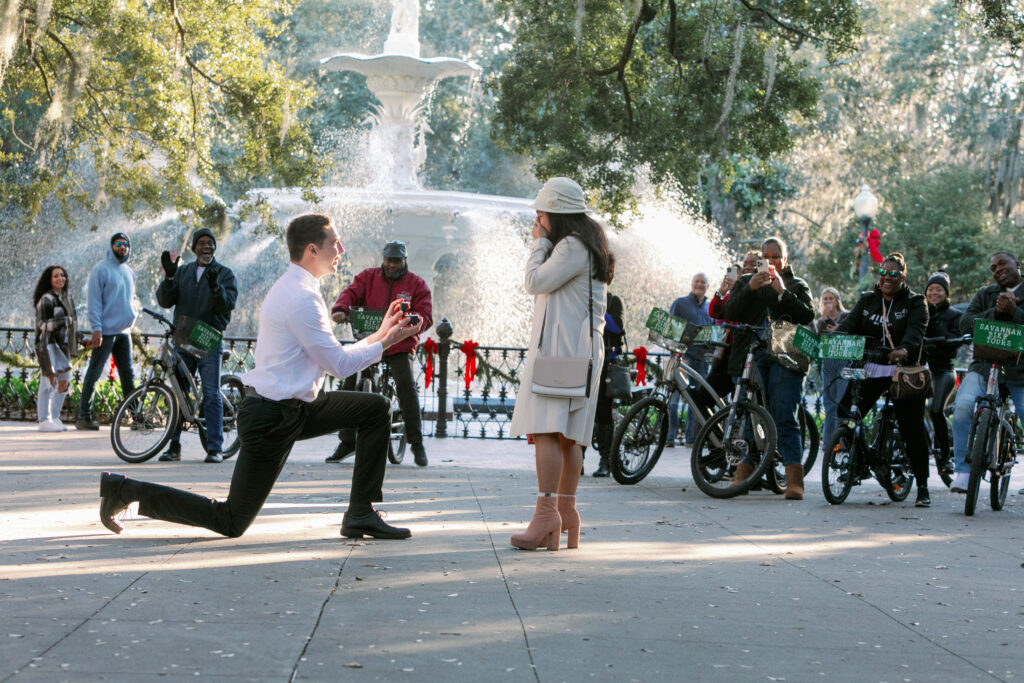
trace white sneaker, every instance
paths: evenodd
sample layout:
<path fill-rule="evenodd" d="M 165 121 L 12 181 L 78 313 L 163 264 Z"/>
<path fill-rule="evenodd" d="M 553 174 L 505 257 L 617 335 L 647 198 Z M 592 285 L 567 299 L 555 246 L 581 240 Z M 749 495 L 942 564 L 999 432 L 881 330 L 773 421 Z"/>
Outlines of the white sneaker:
<path fill-rule="evenodd" d="M 46 421 L 41 423 L 40 421 L 38 429 L 41 432 L 59 432 L 63 431 L 61 426 L 52 421 Z"/>
<path fill-rule="evenodd" d="M 51 421 L 60 428 L 59 431 L 67 431 L 68 427 L 58 418 L 51 420 Z"/>
<path fill-rule="evenodd" d="M 954 493 L 966 493 L 969 482 L 969 473 L 965 472 L 957 472 L 949 490 Z"/>

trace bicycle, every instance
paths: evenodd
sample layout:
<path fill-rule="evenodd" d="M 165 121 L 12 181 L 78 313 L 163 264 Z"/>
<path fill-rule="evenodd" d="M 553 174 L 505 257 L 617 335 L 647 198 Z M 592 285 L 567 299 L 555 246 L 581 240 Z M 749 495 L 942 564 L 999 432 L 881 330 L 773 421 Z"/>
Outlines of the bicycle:
<path fill-rule="evenodd" d="M 928 452 L 934 460 L 937 472 L 947 488 L 952 484 L 954 473 L 954 462 L 952 452 L 952 425 L 951 420 L 958 386 L 954 386 L 952 390 L 946 398 L 942 408 L 942 418 L 946 423 L 946 432 L 949 436 L 950 443 L 945 451 L 940 450 L 935 441 L 935 429 L 930 418 L 930 405 L 926 407 L 926 413 L 924 418 L 928 443 Z M 969 343 L 972 338 L 970 334 L 960 337 L 952 338 L 936 337 L 923 339 L 926 352 L 940 344 L 949 344 L 957 346 Z M 931 397 L 928 402 L 934 401 L 936 397 Z"/>
<path fill-rule="evenodd" d="M 965 515 L 974 516 L 980 485 L 987 471 L 989 475 L 990 491 L 990 505 L 994 512 L 1003 509 L 1010 483 L 1010 474 L 1021 446 L 1021 428 L 1018 416 L 1010 411 L 1008 390 L 999 381 L 1003 360 L 992 357 L 985 395 L 977 398 L 970 426 L 967 451 L 970 458 L 970 471 L 965 503 Z M 977 323 L 992 322 L 977 320 L 975 331 L 975 358 L 980 359 L 978 340 L 980 337 Z"/>
<path fill-rule="evenodd" d="M 730 404 L 721 407 L 701 425 L 697 433 L 691 455 L 691 473 L 696 484 L 707 495 L 718 498 L 730 498 L 747 491 L 767 473 L 773 461 L 777 446 L 777 433 L 776 426 L 768 410 L 758 402 L 758 391 L 763 402 L 763 387 L 759 387 L 760 377 L 755 364 L 757 350 L 766 348 L 767 344 L 759 335 L 765 328 L 741 324 L 726 323 L 717 327 L 753 333 L 741 376 L 736 382 Z M 753 470 L 741 481 L 729 477 L 730 470 L 733 474 L 740 463 L 750 464 Z"/>
<path fill-rule="evenodd" d="M 161 346 L 150 361 L 144 381 L 122 401 L 115 413 L 111 430 L 111 444 L 118 457 L 129 463 L 145 462 L 157 454 L 170 439 L 176 425 L 180 419 L 186 430 L 194 425 L 205 450 L 207 442 L 206 419 L 203 415 L 203 396 L 200 377 L 189 370 L 180 354 L 187 353 L 200 358 L 210 351 L 191 342 L 182 326 L 195 322 L 183 317 L 176 325 L 159 313 L 143 308 L 144 312 L 166 327 Z M 224 443 L 221 452 L 225 461 L 236 454 L 240 447 L 236 425 L 238 411 L 242 401 L 244 389 L 241 379 L 234 375 L 223 375 L 220 380 L 222 399 Z M 211 345 L 220 344 L 218 337 Z"/>
<path fill-rule="evenodd" d="M 637 401 L 626 413 L 614 431 L 611 449 L 610 468 L 612 475 L 618 483 L 628 485 L 636 484 L 644 479 L 658 462 L 666 443 L 668 427 L 668 397 L 672 391 L 678 391 L 689 410 L 690 419 L 696 419 L 698 429 L 717 410 L 726 406 L 724 402 L 701 374 L 686 363 L 682 357 L 691 345 L 726 346 L 718 341 L 687 342 L 675 341 L 651 330 L 649 340 L 671 352 L 665 371 L 650 395 Z M 700 328 L 690 326 L 691 340 Z M 691 382 L 696 390 L 691 392 Z"/>
<path fill-rule="evenodd" d="M 840 418 L 840 425 L 828 439 L 822 463 L 822 485 L 825 498 L 830 504 L 839 505 L 845 501 L 854 485 L 859 485 L 864 478 L 875 477 L 892 501 L 899 502 L 906 499 L 912 487 L 914 479 L 905 442 L 897 426 L 892 401 L 887 390 L 884 404 L 869 430 L 858 406 L 862 384 L 871 378 L 864 368 L 843 368 L 841 377 L 850 381 L 851 405 L 849 417 Z M 874 431 L 869 444 L 869 431 Z"/>
<path fill-rule="evenodd" d="M 381 394 L 391 402 L 392 418 L 388 447 L 388 458 L 391 463 L 397 465 L 402 463 L 407 446 L 405 431 L 405 424 L 398 398 L 397 389 L 387 363 L 383 360 L 360 371 L 356 377 L 356 390 Z M 380 325 L 383 319 L 383 311 L 376 311 L 358 307 L 352 307 L 349 314 L 349 321 L 354 339 L 359 340 L 373 333 Z"/>

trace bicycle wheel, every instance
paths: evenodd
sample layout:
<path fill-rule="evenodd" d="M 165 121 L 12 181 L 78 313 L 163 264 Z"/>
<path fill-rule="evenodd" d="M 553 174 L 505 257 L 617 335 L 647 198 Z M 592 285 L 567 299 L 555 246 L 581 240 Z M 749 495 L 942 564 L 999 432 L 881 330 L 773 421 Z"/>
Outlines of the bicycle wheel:
<path fill-rule="evenodd" d="M 611 448 L 610 467 L 613 476 L 618 483 L 626 485 L 636 484 L 647 476 L 659 459 L 666 441 L 668 428 L 668 408 L 666 402 L 653 396 L 642 399 L 632 406 L 614 432 Z"/>
<path fill-rule="evenodd" d="M 901 502 L 906 499 L 913 485 L 914 479 L 905 442 L 901 434 L 891 432 L 885 448 L 889 459 L 888 465 L 881 482 L 891 500 Z"/>
<path fill-rule="evenodd" d="M 1013 450 L 1014 436 L 1012 431 L 1001 424 L 1000 431 L 998 470 L 991 472 L 990 503 L 994 512 L 1003 509 L 1008 492 L 1010 483 L 1010 471 L 1001 469 L 1007 465 L 1011 468 L 1015 455 Z"/>
<path fill-rule="evenodd" d="M 403 462 L 407 445 L 404 418 L 397 396 L 397 391 L 393 380 L 390 376 L 384 390 L 384 396 L 389 399 L 392 409 L 392 417 L 388 448 L 388 458 L 391 463 L 397 465 Z"/>
<path fill-rule="evenodd" d="M 221 453 L 224 460 L 231 458 L 239 451 L 241 443 L 238 436 L 237 425 L 238 412 L 244 397 L 244 386 L 240 378 L 234 375 L 223 375 L 220 381 L 220 388 L 222 404 L 222 428 L 223 440 Z M 198 431 L 202 447 L 205 451 L 208 439 L 205 428 L 200 427 Z"/>
<path fill-rule="evenodd" d="M 992 423 L 995 416 L 990 408 L 983 408 L 975 414 L 975 424 L 973 432 L 973 439 L 969 444 L 968 452 L 971 458 L 970 474 L 965 503 L 965 515 L 972 516 L 975 511 L 980 485 L 988 465 L 990 443 L 993 436 Z"/>
<path fill-rule="evenodd" d="M 172 392 L 161 382 L 151 382 L 136 389 L 122 402 L 115 414 L 111 430 L 111 442 L 113 449 L 119 458 L 130 463 L 141 463 L 155 456 L 169 440 L 178 417 L 178 406 Z"/>
<path fill-rule="evenodd" d="M 767 470 L 764 479 L 767 486 L 774 494 L 784 494 L 787 484 L 785 470 L 781 455 L 778 451 L 774 451 L 772 458 L 772 464 Z"/>
<path fill-rule="evenodd" d="M 855 433 L 853 429 L 847 426 L 842 426 L 835 430 L 826 445 L 823 458 L 822 469 L 822 483 L 824 496 L 829 503 L 835 505 L 842 504 L 848 496 L 854 483 L 858 454 Z"/>
<path fill-rule="evenodd" d="M 802 454 L 803 471 L 805 478 L 809 473 L 815 464 L 819 448 L 821 444 L 821 436 L 818 431 L 817 424 L 813 416 L 805 406 L 801 406 L 798 415 L 800 425 L 803 451 Z"/>
<path fill-rule="evenodd" d="M 763 477 L 770 466 L 777 444 L 776 427 L 768 411 L 752 402 L 744 400 L 719 410 L 703 425 L 696 436 L 691 456 L 691 472 L 697 486 L 707 495 L 718 498 L 730 498 L 744 492 Z M 742 462 L 752 467 L 752 471 L 739 481 L 724 476 L 731 467 L 738 467 Z"/>

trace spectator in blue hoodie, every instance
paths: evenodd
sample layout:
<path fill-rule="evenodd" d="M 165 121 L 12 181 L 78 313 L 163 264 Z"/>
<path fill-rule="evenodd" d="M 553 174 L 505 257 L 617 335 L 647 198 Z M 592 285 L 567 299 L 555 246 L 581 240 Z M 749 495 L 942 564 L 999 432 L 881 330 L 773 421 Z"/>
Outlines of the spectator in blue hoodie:
<path fill-rule="evenodd" d="M 228 324 L 237 299 L 236 279 L 231 269 L 218 262 L 214 257 L 217 245 L 215 235 L 204 227 L 193 234 L 191 247 L 196 256 L 196 260 L 179 267 L 180 258 L 173 259 L 167 250 L 160 255 L 165 277 L 157 288 L 156 297 L 161 307 L 174 308 L 175 321 L 184 316 L 204 322 L 223 333 Z M 219 463 L 224 459 L 221 450 L 223 443 L 222 421 L 223 413 L 222 398 L 219 390 L 222 350 L 220 346 L 199 360 L 187 353 L 181 354 L 186 365 L 193 373 L 198 366 L 201 378 L 203 397 L 203 413 L 206 417 L 207 441 L 206 463 Z M 168 451 L 159 457 L 160 461 L 179 461 L 181 456 L 180 440 L 181 424 L 180 420 L 172 434 Z"/>
<path fill-rule="evenodd" d="M 94 266 L 90 274 L 88 285 L 88 316 L 93 336 L 86 346 L 93 349 L 84 380 L 75 428 L 82 430 L 98 430 L 100 426 L 92 419 L 91 408 L 94 389 L 112 352 L 120 380 L 123 396 L 127 396 L 134 388 L 130 330 L 135 320 L 135 276 L 133 270 L 127 265 L 130 255 L 131 246 L 129 237 L 123 231 L 112 235 L 110 249 L 105 259 Z"/>

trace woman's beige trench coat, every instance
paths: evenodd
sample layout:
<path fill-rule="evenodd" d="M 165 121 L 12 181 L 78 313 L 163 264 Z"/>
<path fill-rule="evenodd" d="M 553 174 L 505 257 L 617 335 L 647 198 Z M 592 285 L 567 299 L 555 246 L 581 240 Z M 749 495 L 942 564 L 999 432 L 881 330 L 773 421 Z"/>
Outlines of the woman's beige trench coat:
<path fill-rule="evenodd" d="M 588 339 L 590 327 L 587 321 L 590 271 L 587 249 L 579 239 L 571 236 L 562 239 L 555 248 L 547 238 L 535 239 L 526 267 L 525 286 L 527 293 L 535 295 L 530 342 L 510 427 L 510 436 L 533 434 L 558 433 L 582 445 L 590 445 L 596 409 L 604 350 L 603 337 L 607 284 L 593 279 L 593 339 Z M 535 360 L 539 352 L 546 356 L 593 357 L 590 398 L 553 398 L 536 395 L 530 391 Z M 540 336 L 543 322 L 543 341 Z M 542 352 L 537 350 L 540 341 Z"/>

